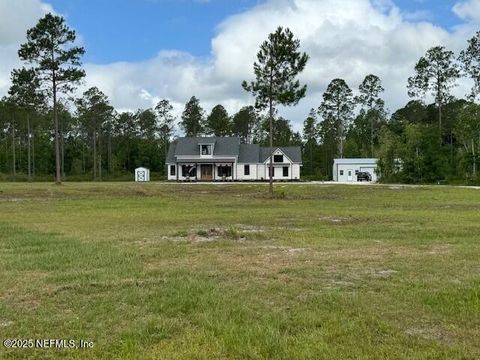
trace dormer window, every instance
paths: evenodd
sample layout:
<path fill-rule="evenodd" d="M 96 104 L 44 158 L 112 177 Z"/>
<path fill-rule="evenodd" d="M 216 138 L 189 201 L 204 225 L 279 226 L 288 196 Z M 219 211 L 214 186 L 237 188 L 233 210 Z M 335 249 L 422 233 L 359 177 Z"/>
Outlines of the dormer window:
<path fill-rule="evenodd" d="M 283 155 L 274 155 L 274 162 L 277 163 L 282 163 L 284 162 Z"/>
<path fill-rule="evenodd" d="M 201 145 L 200 148 L 200 153 L 203 157 L 204 156 L 212 155 L 212 148 L 213 146 L 209 144 L 210 145 Z"/>

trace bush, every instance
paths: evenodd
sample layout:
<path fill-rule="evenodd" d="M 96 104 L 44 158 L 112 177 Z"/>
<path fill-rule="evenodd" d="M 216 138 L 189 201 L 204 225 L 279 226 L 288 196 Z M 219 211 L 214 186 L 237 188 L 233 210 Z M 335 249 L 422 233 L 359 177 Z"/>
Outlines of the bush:
<path fill-rule="evenodd" d="M 240 239 L 240 234 L 238 230 L 235 226 L 231 225 L 230 225 L 228 229 L 226 229 L 224 233 L 225 237 L 231 239 L 236 240 Z"/>

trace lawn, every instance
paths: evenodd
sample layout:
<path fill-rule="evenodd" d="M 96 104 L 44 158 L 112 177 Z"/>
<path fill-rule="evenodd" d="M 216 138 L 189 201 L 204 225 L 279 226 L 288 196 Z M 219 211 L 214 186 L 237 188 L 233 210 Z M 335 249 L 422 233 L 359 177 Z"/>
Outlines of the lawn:
<path fill-rule="evenodd" d="M 0 183 L 0 339 L 79 339 L 94 342 L 93 349 L 0 349 L 0 358 L 185 359 L 480 359 L 480 190 L 449 187 L 343 186 L 325 185 L 276 185 L 277 199 L 268 199 L 266 186 L 251 184 L 217 185 L 145 183 L 67 183 L 61 186 L 42 184 Z"/>

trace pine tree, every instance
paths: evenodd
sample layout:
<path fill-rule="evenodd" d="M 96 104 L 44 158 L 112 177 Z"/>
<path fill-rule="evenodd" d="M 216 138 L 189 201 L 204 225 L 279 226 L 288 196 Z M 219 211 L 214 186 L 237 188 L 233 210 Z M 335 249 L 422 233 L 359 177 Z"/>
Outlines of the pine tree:
<path fill-rule="evenodd" d="M 204 111 L 200 105 L 198 100 L 194 95 L 187 103 L 184 110 L 182 114 L 180 125 L 182 129 L 187 137 L 196 137 L 204 131 Z"/>
<path fill-rule="evenodd" d="M 300 41 L 294 38 L 293 33 L 287 28 L 278 27 L 276 31 L 268 36 L 268 39 L 260 46 L 260 50 L 257 55 L 257 60 L 254 64 L 255 81 L 248 83 L 244 80 L 242 87 L 256 97 L 256 107 L 259 109 L 268 109 L 270 127 L 269 131 L 270 135 L 270 152 L 273 153 L 273 125 L 276 106 L 280 105 L 289 106 L 296 105 L 306 94 L 307 86 L 301 84 L 296 78 L 304 69 L 309 59 L 308 55 L 299 51 L 300 45 Z M 270 156 L 270 163 L 269 180 L 270 184 L 269 191 L 273 198 L 273 156 Z"/>
<path fill-rule="evenodd" d="M 215 136 L 227 136 L 231 134 L 232 128 L 231 120 L 225 108 L 221 105 L 216 105 L 212 110 L 206 121 L 206 126 L 205 126 L 207 134 L 211 134 Z"/>
<path fill-rule="evenodd" d="M 346 132 L 353 119 L 353 113 L 355 105 L 352 91 L 343 79 L 333 79 L 323 95 L 323 101 L 318 110 L 319 113 L 323 119 L 323 121 L 327 121 L 330 128 L 333 127 L 336 132 L 336 137 L 338 141 L 338 153 L 341 159 L 344 157 L 344 144 Z M 325 133 L 331 134 L 331 130 Z"/>
<path fill-rule="evenodd" d="M 64 18 L 49 13 L 39 20 L 36 26 L 27 31 L 27 42 L 21 46 L 18 53 L 21 60 L 23 60 L 34 65 L 33 68 L 39 79 L 41 84 L 47 89 L 47 93 L 53 102 L 53 110 L 55 143 L 56 183 L 61 184 L 61 178 L 60 139 L 57 107 L 59 94 L 69 94 L 85 75 L 85 72 L 78 67 L 81 65 L 80 58 L 85 52 L 83 47 L 72 46 L 76 38 L 75 31 L 71 30 L 65 23 Z"/>
<path fill-rule="evenodd" d="M 438 110 L 438 123 L 440 135 L 442 139 L 442 108 L 451 98 L 450 91 L 453 87 L 460 74 L 459 68 L 455 62 L 454 53 L 445 49 L 443 46 L 437 46 L 428 50 L 425 56 L 420 58 L 415 67 L 415 75 L 408 79 L 408 95 L 415 98 L 424 97 L 429 90 L 434 97 Z"/>

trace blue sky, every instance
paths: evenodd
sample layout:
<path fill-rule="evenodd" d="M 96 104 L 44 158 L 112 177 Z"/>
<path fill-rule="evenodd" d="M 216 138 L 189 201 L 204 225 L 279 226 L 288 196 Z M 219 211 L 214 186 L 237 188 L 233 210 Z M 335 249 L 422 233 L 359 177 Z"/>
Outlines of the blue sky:
<path fill-rule="evenodd" d="M 417 12 L 425 14 L 425 19 L 440 26 L 448 28 L 458 25 L 462 21 L 452 12 L 452 8 L 457 1 L 453 0 L 394 0 L 394 3 L 403 10 L 412 14 Z"/>
<path fill-rule="evenodd" d="M 49 0 L 55 10 L 65 15 L 69 24 L 77 29 L 84 39 L 87 50 L 85 61 L 99 63 L 107 63 L 115 61 L 137 61 L 153 57 L 160 49 L 173 49 L 186 51 L 195 56 L 208 56 L 210 52 L 210 41 L 214 37 L 217 25 L 230 15 L 241 12 L 257 4 L 261 0 L 104 0 Z"/>
<path fill-rule="evenodd" d="M 69 24 L 75 28 L 83 37 L 87 51 L 84 61 L 100 64 L 122 61 L 139 61 L 153 57 L 162 49 L 173 49 L 185 51 L 195 56 L 205 57 L 210 55 L 211 47 L 211 40 L 215 35 L 217 27 L 227 17 L 244 11 L 262 2 L 261 0 L 94 0 L 49 0 L 56 11 L 66 16 Z M 452 0 L 394 0 L 395 4 L 411 17 L 412 21 L 427 20 L 437 25 L 447 28 L 460 24 L 460 20 L 451 10 L 456 1 Z"/>

